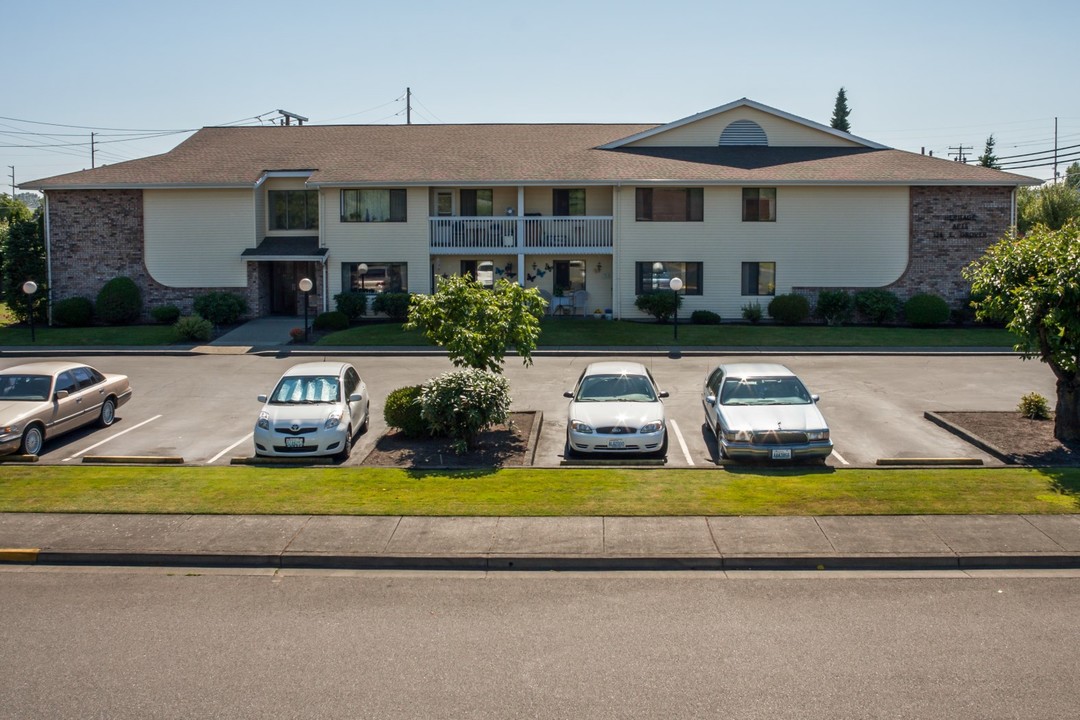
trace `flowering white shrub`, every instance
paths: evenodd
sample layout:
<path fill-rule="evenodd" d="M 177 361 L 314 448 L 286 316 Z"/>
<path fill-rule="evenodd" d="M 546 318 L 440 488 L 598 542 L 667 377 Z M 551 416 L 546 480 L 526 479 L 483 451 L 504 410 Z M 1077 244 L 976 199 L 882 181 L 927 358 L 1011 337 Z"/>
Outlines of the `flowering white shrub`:
<path fill-rule="evenodd" d="M 421 415 L 434 434 L 444 434 L 454 439 L 454 450 L 460 454 L 475 448 L 479 433 L 493 425 L 505 422 L 508 418 L 511 401 L 508 382 L 503 376 L 479 369 L 465 369 L 442 374 L 425 384 L 420 397 Z"/>

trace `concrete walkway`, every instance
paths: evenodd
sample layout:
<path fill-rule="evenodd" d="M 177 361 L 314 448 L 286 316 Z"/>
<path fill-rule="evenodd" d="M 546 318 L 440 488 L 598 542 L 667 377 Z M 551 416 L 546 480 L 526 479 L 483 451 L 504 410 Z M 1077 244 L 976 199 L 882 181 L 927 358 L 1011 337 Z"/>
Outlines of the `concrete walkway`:
<path fill-rule="evenodd" d="M 52 564 L 492 570 L 949 570 L 1039 568 L 1080 568 L 1080 515 L 1017 516 L 666 517 L 560 517 L 264 516 L 0 513 L 0 563 Z"/>
<path fill-rule="evenodd" d="M 227 347 L 242 348 L 246 351 L 254 347 L 261 347 L 285 345 L 291 343 L 290 331 L 294 328 L 303 328 L 304 319 L 295 317 L 262 317 L 248 321 L 229 332 L 208 343 L 210 347 Z"/>

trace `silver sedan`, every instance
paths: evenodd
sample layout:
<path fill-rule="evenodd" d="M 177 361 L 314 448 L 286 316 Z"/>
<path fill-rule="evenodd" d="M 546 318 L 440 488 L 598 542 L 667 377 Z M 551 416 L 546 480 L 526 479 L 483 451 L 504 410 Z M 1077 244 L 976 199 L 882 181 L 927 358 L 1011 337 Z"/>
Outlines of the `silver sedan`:
<path fill-rule="evenodd" d="M 0 454 L 19 452 L 28 455 L 39 455 L 45 440 L 94 422 L 103 428 L 113 425 L 117 408 L 130 400 L 132 391 L 127 375 L 105 374 L 89 366 L 68 362 L 40 362 L 15 366 L 0 372 Z"/>

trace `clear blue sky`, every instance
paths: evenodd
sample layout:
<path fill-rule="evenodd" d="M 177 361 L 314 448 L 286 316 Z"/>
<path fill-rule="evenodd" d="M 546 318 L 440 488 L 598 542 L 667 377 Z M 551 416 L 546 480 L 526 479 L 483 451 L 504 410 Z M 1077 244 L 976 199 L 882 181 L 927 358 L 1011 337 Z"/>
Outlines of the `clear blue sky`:
<path fill-rule="evenodd" d="M 853 133 L 901 149 L 947 156 L 949 146 L 967 145 L 974 159 L 993 132 L 999 157 L 1052 149 L 1056 115 L 1060 146 L 1080 145 L 1080 94 L 1074 86 L 1080 66 L 1072 36 L 1080 25 L 1080 2 L 1061 0 L 1037 3 L 953 0 L 885 3 L 774 0 L 768 3 L 673 0 L 499 2 L 215 0 L 172 3 L 120 0 L 7 0 L 1 10 L 7 83 L 0 107 L 0 188 L 9 193 L 12 164 L 18 182 L 90 167 L 88 129 L 177 130 L 244 121 L 280 108 L 306 116 L 314 123 L 405 123 L 403 93 L 408 85 L 414 93 L 414 122 L 668 122 L 745 97 L 828 125 L 838 88 L 847 88 Z M 112 130 L 99 130 L 98 164 L 153 155 L 174 147 L 186 134 L 134 141 Z M 1051 168 L 1028 168 L 1017 172 L 1048 179 Z M 33 149 L 13 146 L 62 143 L 84 145 Z"/>

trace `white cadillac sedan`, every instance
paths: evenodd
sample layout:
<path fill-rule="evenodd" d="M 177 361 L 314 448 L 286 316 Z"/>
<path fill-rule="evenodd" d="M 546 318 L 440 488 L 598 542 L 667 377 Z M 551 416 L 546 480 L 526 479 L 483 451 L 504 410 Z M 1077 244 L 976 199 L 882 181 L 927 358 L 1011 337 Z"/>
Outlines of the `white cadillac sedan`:
<path fill-rule="evenodd" d="M 659 390 L 644 364 L 629 362 L 600 362 L 587 365 L 574 390 L 563 395 L 571 400 L 568 409 L 565 457 L 570 458 L 581 454 L 606 455 L 648 454 L 657 457 L 665 458 L 668 446 L 665 411 L 661 398 L 668 397 L 668 392 Z"/>
<path fill-rule="evenodd" d="M 285 372 L 270 395 L 259 395 L 258 400 L 264 404 L 254 430 L 255 456 L 295 457 L 333 455 L 343 460 L 350 456 L 354 435 L 367 429 L 369 417 L 369 400 L 365 384 L 352 364 L 336 362 L 314 362 L 295 365 Z"/>
<path fill-rule="evenodd" d="M 783 365 L 760 363 L 738 363 L 718 366 L 706 378 L 702 391 L 702 401 L 708 425 L 715 434 L 721 458 L 732 458 L 776 460 L 813 459 L 824 460 L 832 451 L 829 428 L 817 406 L 818 396 L 810 394 L 798 377 Z"/>

